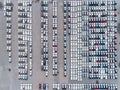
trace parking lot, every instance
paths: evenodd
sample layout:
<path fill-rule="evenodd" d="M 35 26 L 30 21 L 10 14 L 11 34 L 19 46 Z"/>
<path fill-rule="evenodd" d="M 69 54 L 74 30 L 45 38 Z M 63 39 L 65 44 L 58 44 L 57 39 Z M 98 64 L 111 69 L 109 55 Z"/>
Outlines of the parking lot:
<path fill-rule="evenodd" d="M 63 4 L 63 0 L 58 0 L 58 3 L 54 0 L 52 2 L 46 0 L 43 4 L 36 1 L 30 2 L 30 0 L 22 5 L 18 4 L 17 0 L 11 0 L 14 5 L 12 13 L 12 20 L 5 17 L 3 11 L 0 11 L 0 20 L 4 21 L 0 24 L 1 32 L 1 37 L 0 42 L 2 42 L 0 50 L 3 52 L 0 56 L 2 58 L 0 66 L 0 90 L 39 90 L 39 88 L 46 88 L 46 90 L 66 90 L 63 88 L 67 88 L 67 90 L 85 90 L 82 88 L 88 89 L 88 87 L 95 88 L 100 87 L 105 89 L 109 87 L 109 90 L 117 90 L 114 88 L 118 87 L 119 90 L 119 84 L 116 86 L 117 83 L 119 83 L 119 67 L 118 68 L 118 77 L 117 75 L 118 80 L 114 80 L 115 78 L 113 74 L 114 72 L 112 68 L 109 72 L 111 75 L 111 79 L 114 78 L 113 80 L 105 80 L 110 78 L 104 71 L 108 69 L 99 68 L 101 69 L 93 68 L 95 69 L 90 68 L 86 68 L 88 64 L 85 62 L 82 63 L 85 68 L 83 70 L 81 67 L 81 57 L 80 55 L 82 46 L 80 37 L 77 33 L 81 33 L 81 29 L 72 31 L 69 27 L 70 25 L 74 29 L 76 29 L 75 25 L 81 24 L 80 20 L 77 21 L 78 23 L 76 24 L 76 13 L 67 11 L 66 5 Z M 91 64 L 89 61 L 89 66 L 101 66 L 96 63 L 92 63 L 95 60 L 101 61 L 97 59 L 99 58 L 95 58 L 91 55 Z M 66 12 L 71 15 L 66 21 Z M 98 80 L 100 84 L 98 86 L 96 83 L 97 77 L 102 80 Z M 119 43 L 120 37 L 118 33 L 117 38 Z M 85 56 L 85 50 L 88 48 L 83 48 L 84 52 L 83 56 Z M 102 64 L 104 68 L 108 64 Z M 18 0 L 22 3 L 25 0 Z M 27 9 L 27 14 L 23 12 Z M 114 69 L 114 64 L 110 66 Z M 89 36 L 94 33 L 91 31 Z M 82 37 L 85 41 L 84 34 Z M 95 52 L 89 51 L 89 53 L 94 53 Z M 8 26 L 12 23 L 12 27 Z M 85 73 L 89 70 L 89 74 Z M 91 38 L 95 37 L 93 34 Z M 71 22 L 70 21 L 68 25 L 69 18 Z M 9 29 L 6 29 L 7 25 Z M 6 34 L 6 30 L 9 32 Z M 8 47 L 6 44 L 8 41 Z M 10 67 L 11 71 L 8 71 Z M 9 24 L 4 24 L 7 22 Z M 118 52 L 120 50 L 118 47 Z M 119 52 L 117 57 L 119 57 Z M 28 17 L 24 16 L 28 15 Z M 82 26 L 78 26 L 79 28 Z M 119 44 L 116 45 L 118 45 L 119 48 Z M 86 58 L 83 59 L 86 60 Z M 11 18 L 11 13 L 10 16 Z M 118 67 L 118 62 L 117 65 Z"/>

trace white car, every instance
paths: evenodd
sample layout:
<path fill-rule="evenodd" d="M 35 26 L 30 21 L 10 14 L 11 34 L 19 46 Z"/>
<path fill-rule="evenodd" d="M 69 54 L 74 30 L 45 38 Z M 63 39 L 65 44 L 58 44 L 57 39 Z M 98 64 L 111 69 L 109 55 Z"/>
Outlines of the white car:
<path fill-rule="evenodd" d="M 8 53 L 10 58 L 12 56 L 12 52 L 11 52 Z"/>
<path fill-rule="evenodd" d="M 29 63 L 32 67 L 32 62 L 30 62 Z"/>
<path fill-rule="evenodd" d="M 30 24 L 28 29 L 32 30 L 30 29 L 32 29 L 32 24 L 31 26 Z"/>
<path fill-rule="evenodd" d="M 32 84 L 29 84 L 30 90 L 32 90 Z"/>
<path fill-rule="evenodd" d="M 32 52 L 32 48 L 30 47 L 29 51 Z"/>
<path fill-rule="evenodd" d="M 48 75 L 48 71 L 47 70 L 45 74 L 47 78 Z"/>
<path fill-rule="evenodd" d="M 32 41 L 31 42 L 30 40 L 29 45 L 32 46 Z"/>
<path fill-rule="evenodd" d="M 12 58 L 10 56 L 8 59 L 9 63 L 13 62 L 12 61 Z"/>
<path fill-rule="evenodd" d="M 31 69 L 29 73 L 30 75 L 31 77 L 33 72 Z"/>
<path fill-rule="evenodd" d="M 12 12 L 6 12 L 7 15 L 12 16 Z M 10 16 L 10 18 L 11 18 L 11 17 Z"/>
<path fill-rule="evenodd" d="M 11 46 L 7 46 L 7 50 L 11 51 L 12 50 Z M 9 55 L 10 55 L 10 54 L 9 53 Z"/>
<path fill-rule="evenodd" d="M 43 7 L 44 10 L 48 11 L 48 7 Z"/>
<path fill-rule="evenodd" d="M 29 13 L 29 17 L 32 18 L 32 13 Z M 30 11 L 32 11 L 32 8 L 30 8 Z"/>
<path fill-rule="evenodd" d="M 28 19 L 28 23 L 32 24 L 32 20 L 30 19 Z"/>
<path fill-rule="evenodd" d="M 46 65 L 45 68 L 45 70 L 48 70 L 48 65 Z"/>
<path fill-rule="evenodd" d="M 53 67 L 53 69 L 57 69 L 58 68 L 57 64 L 54 64 Z"/>
<path fill-rule="evenodd" d="M 63 84 L 61 85 L 62 89 L 66 89 L 67 87 L 67 85 L 65 84 Z"/>
<path fill-rule="evenodd" d="M 11 35 L 12 30 L 10 29 L 6 29 L 8 33 L 10 33 Z"/>
<path fill-rule="evenodd" d="M 53 18 L 53 23 L 57 23 L 57 18 Z"/>
<path fill-rule="evenodd" d="M 56 16 L 57 16 L 57 11 L 53 11 L 53 15 Z"/>
<path fill-rule="evenodd" d="M 9 27 L 11 26 L 11 23 L 6 23 L 6 26 Z M 7 21 L 12 21 L 8 19 L 7 19 Z"/>
<path fill-rule="evenodd" d="M 30 65 L 29 70 L 32 70 L 32 67 L 34 66 Z"/>
<path fill-rule="evenodd" d="M 32 58 L 32 53 L 30 53 L 30 58 Z"/>
<path fill-rule="evenodd" d="M 58 70 L 53 70 L 53 75 L 57 75 L 58 74 Z"/>
<path fill-rule="evenodd" d="M 41 61 L 41 65 L 43 65 L 43 61 Z"/>
<path fill-rule="evenodd" d="M 18 77 L 18 79 L 21 79 L 22 75 L 19 74 Z"/>

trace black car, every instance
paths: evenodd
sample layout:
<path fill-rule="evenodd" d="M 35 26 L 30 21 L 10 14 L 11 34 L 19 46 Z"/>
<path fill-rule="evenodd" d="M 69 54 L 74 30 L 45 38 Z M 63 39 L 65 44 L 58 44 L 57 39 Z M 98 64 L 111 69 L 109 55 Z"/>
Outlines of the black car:
<path fill-rule="evenodd" d="M 43 89 L 46 90 L 46 85 L 47 84 L 43 83 Z"/>

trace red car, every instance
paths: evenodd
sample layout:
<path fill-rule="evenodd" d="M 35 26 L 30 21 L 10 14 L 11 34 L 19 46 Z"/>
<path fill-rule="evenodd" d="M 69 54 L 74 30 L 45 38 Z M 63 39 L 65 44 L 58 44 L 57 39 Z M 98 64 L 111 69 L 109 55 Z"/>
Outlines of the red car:
<path fill-rule="evenodd" d="M 39 84 L 39 89 L 41 90 L 41 84 Z"/>

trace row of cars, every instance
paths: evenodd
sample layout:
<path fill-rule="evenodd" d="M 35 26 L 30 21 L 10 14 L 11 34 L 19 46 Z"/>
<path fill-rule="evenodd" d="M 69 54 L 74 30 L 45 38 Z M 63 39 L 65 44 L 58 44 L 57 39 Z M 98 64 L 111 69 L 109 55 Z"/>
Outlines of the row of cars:
<path fill-rule="evenodd" d="M 60 90 L 60 84 L 53 84 L 53 90 Z"/>
<path fill-rule="evenodd" d="M 83 7 L 86 7 L 86 9 L 84 8 L 84 10 L 82 10 L 82 18 L 84 25 L 83 23 L 82 30 L 87 34 L 89 38 L 85 39 L 82 40 L 90 43 L 85 46 L 88 46 L 88 52 L 85 52 L 83 56 L 82 54 L 82 57 L 88 57 L 88 61 L 85 63 L 89 63 L 90 65 L 89 70 L 84 72 L 83 71 L 83 76 L 84 78 L 95 79 L 117 79 L 117 62 L 115 58 L 116 58 L 117 54 L 116 50 L 117 45 L 116 41 L 117 37 L 116 33 L 117 26 L 116 9 L 108 9 L 107 11 L 106 7 L 112 7 L 116 8 L 116 5 L 112 4 L 108 5 L 109 4 L 104 4 L 104 6 L 99 3 L 104 3 L 100 1 L 94 2 L 96 1 L 84 1 L 84 5 Z M 95 5 L 97 4 L 90 5 L 86 3 L 98 3 L 101 5 L 97 6 Z M 87 9 L 88 7 L 91 8 L 95 7 L 93 8 L 95 9 L 89 10 Z M 84 76 L 86 73 L 90 74 L 86 77 L 84 77 Z M 114 13 L 112 14 L 108 13 L 110 12 Z M 113 0 L 109 1 L 112 2 L 112 1 Z M 103 12 L 104 9 L 104 14 Z M 113 19 L 110 19 L 111 18 Z"/>
<path fill-rule="evenodd" d="M 4 15 L 6 18 L 6 37 L 7 49 L 8 55 L 9 59 L 8 57 L 8 62 L 11 63 L 12 61 L 12 17 L 13 5 L 11 0 L 5 0 L 4 3 Z"/>
<path fill-rule="evenodd" d="M 21 83 L 23 84 L 20 84 L 20 90 L 33 90 L 32 84 L 27 84 L 29 83 L 25 84 Z"/>
<path fill-rule="evenodd" d="M 21 80 L 28 80 L 28 72 L 31 77 L 33 72 L 32 70 L 33 66 L 32 55 L 33 57 L 32 52 L 32 0 L 18 0 L 18 79 Z"/>
<path fill-rule="evenodd" d="M 53 34 L 53 45 L 52 43 L 53 47 L 52 45 L 53 49 L 53 74 L 54 76 L 58 75 L 59 71 L 58 70 L 58 37 L 57 24 L 58 24 L 57 21 L 58 23 L 57 16 L 57 3 L 59 3 L 55 0 L 53 0 L 53 5 L 52 3 L 53 7 L 52 5 L 53 9 L 53 12 L 52 10 L 53 14 L 52 17 L 53 15 L 52 19 L 53 21 L 52 26 L 53 24 L 52 28 L 53 32 L 52 30 Z"/>
<path fill-rule="evenodd" d="M 115 75 L 114 76 L 109 74 L 108 75 L 103 73 L 102 74 L 90 74 L 88 75 L 89 79 L 117 79 L 117 75 Z M 83 75 L 85 75 L 84 73 Z M 85 77 L 85 76 L 82 76 Z M 87 77 L 87 76 L 86 77 Z"/>
<path fill-rule="evenodd" d="M 66 78 L 67 74 L 67 30 L 68 30 L 66 26 L 67 26 L 67 1 L 64 1 L 63 4 L 64 5 L 63 10 L 63 19 L 64 17 L 63 22 L 64 23 L 63 26 L 64 24 L 63 29 L 63 60 L 64 64 L 63 62 L 64 68 L 64 75 Z"/>
<path fill-rule="evenodd" d="M 69 84 L 68 88 L 70 89 L 68 90 L 89 90 L 87 89 L 92 90 L 118 90 L 117 87 L 117 86 L 118 85 L 114 84 L 100 83 L 98 84 Z"/>
<path fill-rule="evenodd" d="M 117 29 L 115 28 L 117 27 L 116 20 L 117 22 L 116 13 L 116 9 L 112 9 L 106 10 L 106 8 L 102 6 L 99 9 L 99 6 L 94 6 L 95 10 L 88 10 L 88 7 L 94 7 L 92 6 L 88 6 L 87 3 L 88 1 L 79 2 L 75 1 L 69 1 L 67 5 L 66 2 L 64 2 L 64 13 L 66 13 L 68 11 L 67 17 L 68 15 L 68 30 L 70 31 L 71 47 L 71 79 L 77 80 L 79 77 L 76 76 L 79 74 L 84 78 L 88 78 L 89 77 L 93 79 L 97 78 L 102 79 L 117 79 L 117 75 L 116 70 L 117 67 L 116 58 L 113 58 L 117 56 L 116 49 L 117 51 L 116 47 L 117 43 L 116 42 L 117 37 L 116 34 Z M 91 70 L 94 69 L 101 68 L 98 73 L 100 74 L 93 73 L 89 73 L 89 70 L 85 72 L 82 72 L 82 70 L 88 67 L 81 67 L 81 70 L 79 67 L 81 62 L 85 62 L 82 64 L 86 65 L 87 64 L 91 64 L 90 68 Z M 115 4 L 109 4 L 108 7 L 112 7 L 116 8 Z M 111 70 L 111 72 L 107 73 L 108 72 L 104 72 L 106 68 Z M 115 13 L 111 15 L 107 12 L 111 12 L 111 11 Z M 75 72 L 75 70 L 80 70 L 81 72 Z M 81 12 L 81 14 L 77 14 L 76 12 Z M 104 13 L 103 13 L 102 9 L 105 9 Z M 99 3 L 103 3 L 98 1 L 97 1 Z M 79 24 L 80 20 L 82 20 L 81 23 L 80 22 Z M 81 32 L 79 29 L 79 28 L 82 30 Z M 108 63 L 103 63 L 105 61 Z M 91 2 L 93 1 L 89 1 L 89 3 Z M 113 0 L 109 1 L 112 2 L 112 1 Z M 107 6 L 106 3 L 105 6 Z M 66 23 L 67 22 L 63 23 L 66 24 Z M 82 58 L 80 57 L 81 55 L 82 57 Z M 66 18 L 65 16 L 64 18 Z M 82 28 L 81 26 L 82 24 Z M 82 41 L 82 45 L 81 44 Z M 82 46 L 82 48 L 80 47 Z M 101 73 L 102 71 L 102 75 Z M 66 7 L 67 6 L 67 9 Z M 76 8 L 77 7 L 79 8 Z M 100 10 L 97 10 L 98 9 Z M 107 17 L 108 16 L 110 17 Z M 113 19 L 110 19 L 111 18 Z"/>
<path fill-rule="evenodd" d="M 78 0 L 72 0 L 67 2 L 65 0 L 64 3 L 64 7 L 63 11 L 65 14 L 64 13 L 64 18 L 66 18 L 67 18 L 67 22 L 64 23 L 64 25 L 67 24 L 68 31 L 67 31 L 70 37 L 70 57 L 71 61 L 70 66 L 71 64 L 70 69 L 70 79 L 73 80 L 78 80 L 78 81 L 82 80 L 81 65 L 82 67 L 81 62 L 82 61 L 80 56 L 81 50 L 81 38 L 80 40 L 81 34 L 81 27 L 82 23 L 80 14 L 78 13 L 81 12 L 81 6 L 82 2 Z M 64 20 L 66 21 L 65 19 Z"/>
<path fill-rule="evenodd" d="M 117 79 L 118 75 L 117 77 L 117 68 L 116 68 L 112 65 L 110 65 L 110 67 L 106 64 L 109 64 L 105 62 L 101 63 L 98 63 L 101 61 L 96 62 L 92 63 L 94 62 L 89 63 L 91 62 L 87 61 L 89 66 L 89 67 L 93 67 L 92 68 L 88 68 L 85 66 L 86 67 L 82 67 L 82 74 L 83 72 L 82 76 L 83 78 L 96 79 Z M 112 69 L 107 69 L 110 68 Z"/>
<path fill-rule="evenodd" d="M 48 1 L 44 0 L 46 1 L 42 0 L 41 3 L 41 41 L 42 47 L 41 51 L 42 57 L 41 66 L 41 70 L 46 71 L 46 76 L 48 76 Z"/>
<path fill-rule="evenodd" d="M 89 90 L 87 89 L 92 90 L 119 90 L 116 88 L 118 88 L 116 84 L 100 83 L 96 84 L 95 83 L 83 84 L 68 84 L 62 83 L 60 87 L 60 84 L 53 84 L 53 90 Z M 47 83 L 42 83 L 44 84 L 39 83 L 38 88 L 39 86 L 39 90 L 48 90 L 49 87 Z"/>
<path fill-rule="evenodd" d="M 83 2 L 83 5 L 88 4 L 86 5 L 93 6 L 100 6 L 113 5 L 117 5 L 116 1 L 114 0 L 112 1 L 106 1 L 96 2 L 98 1 L 95 2 L 91 1 Z"/>
<path fill-rule="evenodd" d="M 48 90 L 48 84 L 47 83 L 43 83 L 42 85 L 40 82 L 38 86 L 39 90 Z"/>
<path fill-rule="evenodd" d="M 85 6 L 85 3 L 88 1 L 84 2 L 83 0 L 82 5 L 83 5 L 81 11 L 82 27 L 80 28 L 83 30 L 81 32 L 83 33 L 81 38 L 83 47 L 86 47 L 82 49 L 82 53 L 81 54 L 82 58 L 85 58 L 83 59 L 82 59 L 84 63 L 84 66 L 80 68 L 83 68 L 81 70 L 82 74 L 82 78 L 88 78 L 88 74 L 89 66 L 90 65 L 88 61 L 87 63 L 88 55 L 87 57 L 88 53 L 88 47 L 89 45 L 88 40 L 87 36 L 88 38 L 88 33 L 90 30 L 88 32 L 87 27 L 87 25 L 90 25 L 87 23 L 88 19 L 88 13 L 83 11 L 88 10 L 88 7 Z M 85 25 L 85 28 L 82 28 L 84 27 Z M 94 64 L 93 62 L 92 64 Z M 87 65 L 88 65 L 88 66 L 87 67 Z"/>
<path fill-rule="evenodd" d="M 117 79 L 117 75 L 116 71 L 117 66 L 116 59 L 117 54 L 116 51 L 117 50 L 116 45 L 117 45 L 116 41 L 117 37 L 116 33 L 117 29 L 115 28 L 117 27 L 116 20 L 117 22 L 116 13 L 116 9 L 112 9 L 106 10 L 105 7 L 102 7 L 98 9 L 97 11 L 98 7 L 96 6 L 94 7 L 96 10 L 89 10 L 87 9 L 94 6 L 88 6 L 87 3 L 89 1 L 83 1 L 82 3 L 78 1 L 69 1 L 67 5 L 66 6 L 66 2 L 64 2 L 64 6 L 68 8 L 64 8 L 64 12 L 65 14 L 68 10 L 68 30 L 70 30 L 71 48 L 71 80 L 81 80 L 79 76 L 82 76 L 82 78 L 97 79 L 95 78 L 102 79 Z M 87 68 L 87 66 L 83 66 L 87 64 L 90 65 L 91 68 L 88 70 L 84 72 L 82 71 Z M 99 69 L 99 68 L 101 69 L 97 72 L 99 73 L 89 73 L 89 71 Z M 113 4 L 111 5 L 110 3 L 109 7 L 113 7 L 115 8 L 117 7 Z M 81 61 L 83 65 L 80 70 L 80 68 L 79 68 Z M 105 72 L 105 68 L 106 69 L 112 71 L 110 72 Z M 111 11 L 115 13 L 111 15 L 111 14 L 107 13 Z M 81 72 L 76 72 L 75 70 L 79 70 Z M 103 13 L 102 9 L 105 9 L 104 13 Z M 77 12 L 81 12 L 81 14 L 75 13 Z M 77 28 L 79 28 L 83 31 L 81 31 Z M 82 43 L 82 49 L 81 46 L 81 41 Z M 102 2 L 97 1 L 97 2 L 102 3 Z M 80 20 L 82 20 L 81 23 L 80 22 L 79 24 Z M 82 57 L 82 58 L 80 57 L 81 55 Z M 82 24 L 82 28 L 81 26 Z"/>
<path fill-rule="evenodd" d="M 67 84 L 63 83 L 61 85 L 61 88 L 60 85 L 61 84 L 53 84 L 53 90 L 60 90 L 60 87 L 62 90 L 67 90 Z M 48 90 L 49 89 L 49 85 L 47 83 L 43 83 L 41 84 L 40 82 L 38 86 L 39 90 Z"/>

